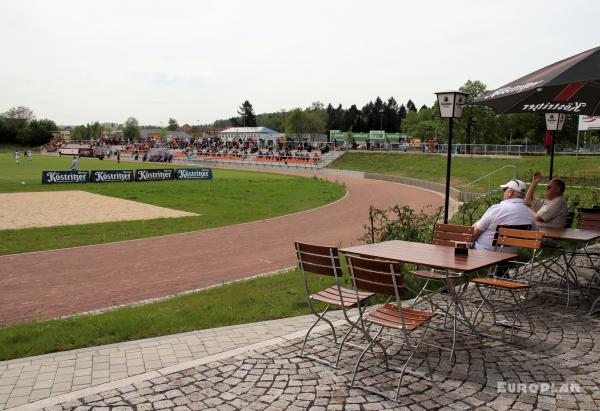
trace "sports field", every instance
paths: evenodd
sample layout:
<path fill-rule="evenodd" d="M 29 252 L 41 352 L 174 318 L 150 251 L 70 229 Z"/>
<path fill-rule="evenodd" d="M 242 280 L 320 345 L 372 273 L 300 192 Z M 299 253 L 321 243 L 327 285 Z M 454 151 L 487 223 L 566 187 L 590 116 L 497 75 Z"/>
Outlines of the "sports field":
<path fill-rule="evenodd" d="M 11 153 L 0 153 L 0 193 L 80 190 L 91 193 L 197 214 L 197 216 L 69 225 L 41 228 L 29 228 L 14 230 L 0 230 L 0 255 L 116 241 L 192 231 L 257 220 L 296 212 L 320 206 L 340 198 L 344 195 L 345 189 L 340 185 L 315 179 L 283 175 L 224 170 L 213 170 L 213 181 L 176 181 L 129 183 L 72 184 L 41 185 L 42 170 L 66 170 L 70 169 L 71 159 L 36 155 L 30 163 L 22 157 L 20 165 L 16 165 Z M 120 163 L 87 159 L 80 159 L 80 170 L 107 169 L 165 168 L 177 166 L 173 164 L 147 163 Z M 27 204 L 23 203 L 22 214 L 32 213 Z"/>

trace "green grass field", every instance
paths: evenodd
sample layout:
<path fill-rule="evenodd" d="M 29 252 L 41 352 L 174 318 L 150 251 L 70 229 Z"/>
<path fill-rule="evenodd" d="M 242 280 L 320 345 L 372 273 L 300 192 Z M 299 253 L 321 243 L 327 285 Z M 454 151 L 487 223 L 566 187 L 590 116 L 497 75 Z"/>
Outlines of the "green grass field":
<path fill-rule="evenodd" d="M 265 173 L 255 173 L 214 169 L 212 181 L 175 181 L 132 183 L 72 184 L 41 185 L 41 170 L 68 170 L 72 159 L 36 155 L 31 163 L 21 158 L 21 164 L 17 166 L 12 155 L 0 153 L 0 193 L 31 191 L 80 190 L 201 214 L 196 217 L 190 217 L 52 227 L 14 230 L 0 230 L 0 254 L 7 254 L 133 239 L 198 230 L 257 220 L 305 210 L 326 204 L 342 197 L 346 190 L 340 185 L 315 179 Z M 126 169 L 172 167 L 176 165 L 153 163 L 117 163 L 113 161 L 102 161 L 91 159 L 80 159 L 81 170 L 104 169 Z"/>
<path fill-rule="evenodd" d="M 435 182 L 444 183 L 446 174 L 446 156 L 431 154 L 414 154 L 349 152 L 329 166 L 332 168 L 353 170 L 410 177 Z M 549 172 L 550 156 L 507 157 L 502 158 L 454 156 L 452 160 L 451 185 L 458 189 L 462 186 L 475 180 L 506 165 L 512 165 L 516 167 L 517 177 L 529 183 L 533 172 L 540 171 L 545 175 Z M 578 159 L 574 156 L 556 156 L 554 164 L 554 176 L 573 177 L 579 179 L 588 179 L 597 183 L 600 176 L 600 156 L 582 156 Z M 514 177 L 512 169 L 506 169 L 492 177 L 492 187 L 496 187 Z M 488 184 L 487 179 L 467 191 L 487 190 Z"/>

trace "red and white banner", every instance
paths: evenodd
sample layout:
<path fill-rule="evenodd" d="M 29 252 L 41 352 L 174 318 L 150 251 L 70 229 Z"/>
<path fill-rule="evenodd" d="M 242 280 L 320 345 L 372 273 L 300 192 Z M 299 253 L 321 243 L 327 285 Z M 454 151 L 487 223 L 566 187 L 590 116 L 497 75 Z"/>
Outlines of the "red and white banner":
<path fill-rule="evenodd" d="M 578 130 L 582 131 L 590 129 L 600 129 L 600 116 L 579 116 L 579 123 Z"/>

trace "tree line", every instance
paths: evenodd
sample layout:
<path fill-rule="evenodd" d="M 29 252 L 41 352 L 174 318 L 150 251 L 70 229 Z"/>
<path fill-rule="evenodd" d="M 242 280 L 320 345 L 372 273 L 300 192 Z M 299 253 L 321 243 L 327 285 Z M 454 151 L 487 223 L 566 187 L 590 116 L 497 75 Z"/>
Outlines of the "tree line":
<path fill-rule="evenodd" d="M 238 108 L 237 115 L 228 119 L 214 121 L 213 126 L 217 128 L 249 126 L 261 126 L 289 134 L 322 133 L 328 134 L 330 130 L 361 132 L 380 130 L 390 133 L 402 132 L 423 139 L 433 138 L 441 142 L 447 141 L 448 125 L 447 120 L 441 118 L 437 102 L 434 97 L 430 106 L 424 104 L 419 109 L 411 99 L 405 104 L 399 104 L 393 96 L 384 101 L 378 97 L 359 108 L 355 103 L 345 109 L 340 103 L 336 107 L 330 103 L 326 106 L 320 102 L 314 102 L 308 107 L 269 113 L 255 114 L 251 103 L 247 100 Z M 546 130 L 544 113 L 520 113 L 497 115 L 492 109 L 482 106 L 466 106 L 462 118 L 454 121 L 453 141 L 462 144 L 543 144 Z M 573 144 L 577 141 L 578 116 L 568 114 L 563 129 L 557 136 L 557 144 Z M 488 91 L 487 86 L 480 81 L 469 80 L 458 89 L 469 94 L 468 103 Z M 600 144 L 600 131 L 587 131 L 587 143 Z"/>

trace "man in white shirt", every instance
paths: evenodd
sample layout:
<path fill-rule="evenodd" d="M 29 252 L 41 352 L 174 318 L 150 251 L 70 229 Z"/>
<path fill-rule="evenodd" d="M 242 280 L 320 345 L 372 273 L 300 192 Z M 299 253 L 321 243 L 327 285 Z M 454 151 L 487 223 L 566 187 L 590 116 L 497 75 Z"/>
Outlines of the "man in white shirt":
<path fill-rule="evenodd" d="M 531 207 L 535 220 L 550 225 L 560 227 L 565 227 L 568 214 L 568 206 L 566 201 L 563 196 L 565 189 L 565 184 L 563 180 L 557 178 L 550 180 L 547 187 L 546 194 L 546 199 L 534 199 L 535 190 L 542 178 L 541 173 L 537 172 L 533 176 L 532 182 L 525 198 L 526 203 Z"/>
<path fill-rule="evenodd" d="M 512 180 L 507 183 L 500 186 L 504 191 L 504 199 L 498 204 L 491 206 L 484 214 L 474 225 L 474 233 L 473 238 L 475 239 L 474 248 L 482 250 L 494 251 L 495 247 L 493 244 L 494 238 L 498 225 L 531 225 L 533 230 L 537 228 L 534 217 L 530 209 L 525 202 L 526 185 L 523 181 L 517 180 Z M 506 247 L 503 249 L 508 252 L 515 252 Z"/>

